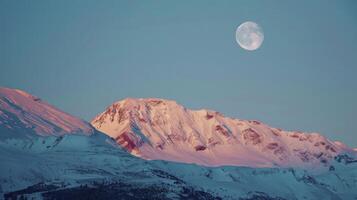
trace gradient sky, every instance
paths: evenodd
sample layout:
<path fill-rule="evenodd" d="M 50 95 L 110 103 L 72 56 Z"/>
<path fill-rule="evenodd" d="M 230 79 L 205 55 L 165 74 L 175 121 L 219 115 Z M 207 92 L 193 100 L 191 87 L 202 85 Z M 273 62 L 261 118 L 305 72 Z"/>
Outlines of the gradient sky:
<path fill-rule="evenodd" d="M 356 128 L 357 108 L 357 1 L 325 1 L 211 1 L 207 0 L 183 1 L 91 1 L 87 0 L 61 1 L 48 0 L 26 1 L 0 0 L 0 85 L 25 90 L 76 116 L 89 120 L 113 102 L 128 97 L 155 97 L 173 99 L 191 109 L 206 108 L 217 110 L 228 116 L 244 119 L 257 119 L 275 127 L 291 130 L 320 132 L 332 139 L 343 141 L 349 145 L 357 147 L 357 132 Z M 264 43 L 258 51 L 249 52 L 240 48 L 235 41 L 235 30 L 239 24 L 246 21 L 255 21 L 263 28 L 265 35 Z"/>

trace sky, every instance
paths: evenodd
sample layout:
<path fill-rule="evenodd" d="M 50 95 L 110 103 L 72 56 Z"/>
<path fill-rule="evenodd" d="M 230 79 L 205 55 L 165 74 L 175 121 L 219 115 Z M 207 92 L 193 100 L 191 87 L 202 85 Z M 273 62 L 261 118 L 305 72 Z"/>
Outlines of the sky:
<path fill-rule="evenodd" d="M 321 133 L 333 140 L 338 140 L 357 148 L 357 131 L 355 127 L 357 115 L 357 1 L 352 0 L 260 1 L 220 1 L 206 0 L 184 1 L 161 0 L 151 1 L 135 1 L 50 0 L 24 1 L 0 0 L 0 86 L 21 89 L 37 96 L 65 111 L 86 120 L 90 120 L 112 103 L 128 97 L 155 97 L 175 100 L 186 107 L 192 109 L 208 108 L 219 111 L 227 116 L 243 119 L 254 119 L 282 129 Z M 244 21 L 253 21 L 259 24 L 263 30 L 265 39 L 261 47 L 255 51 L 247 51 L 239 47 L 235 40 L 235 30 Z"/>

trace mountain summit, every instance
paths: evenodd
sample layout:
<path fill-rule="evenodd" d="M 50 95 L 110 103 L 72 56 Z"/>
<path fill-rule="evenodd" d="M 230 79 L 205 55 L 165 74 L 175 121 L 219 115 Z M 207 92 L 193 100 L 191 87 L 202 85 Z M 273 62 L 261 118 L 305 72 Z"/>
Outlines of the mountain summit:
<path fill-rule="evenodd" d="M 27 134 L 34 134 L 46 136 L 47 135 L 58 135 L 78 133 L 88 135 L 94 133 L 94 128 L 89 123 L 61 111 L 45 102 L 39 98 L 20 90 L 0 87 L 0 127 L 1 137 L 16 136 Z"/>
<path fill-rule="evenodd" d="M 256 167 L 269 167 L 280 166 L 284 167 L 295 166 L 328 166 L 329 161 L 341 153 L 354 151 L 339 142 L 334 142 L 317 133 L 308 133 L 289 131 L 273 128 L 259 121 L 234 119 L 223 116 L 221 113 L 209 110 L 190 110 L 178 104 L 174 101 L 154 98 L 142 99 L 135 99 L 130 98 L 117 102 L 110 106 L 102 113 L 95 117 L 91 123 L 94 127 L 112 137 L 119 144 L 134 155 L 147 159 L 157 159 L 200 164 L 209 166 L 234 165 Z"/>

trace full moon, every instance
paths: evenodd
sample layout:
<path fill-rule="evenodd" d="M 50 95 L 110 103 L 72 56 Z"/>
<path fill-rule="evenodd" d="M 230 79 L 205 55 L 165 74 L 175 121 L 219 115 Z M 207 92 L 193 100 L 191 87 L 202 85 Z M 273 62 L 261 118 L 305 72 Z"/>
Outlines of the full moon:
<path fill-rule="evenodd" d="M 257 24 L 255 22 L 247 21 L 238 26 L 238 27 L 236 31 L 236 40 L 237 42 L 243 49 L 251 51 L 258 49 L 261 45 L 264 39 L 264 34 L 262 28 Z"/>

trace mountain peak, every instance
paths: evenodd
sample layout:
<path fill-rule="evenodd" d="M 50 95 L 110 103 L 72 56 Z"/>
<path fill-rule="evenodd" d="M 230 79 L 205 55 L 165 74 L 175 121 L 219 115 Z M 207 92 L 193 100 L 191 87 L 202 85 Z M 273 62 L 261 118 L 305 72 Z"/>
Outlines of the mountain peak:
<path fill-rule="evenodd" d="M 199 110 L 190 110 L 178 104 L 174 101 L 154 98 L 140 99 L 129 98 L 115 103 L 91 121 L 94 127 L 112 137 L 123 147 L 133 154 L 146 159 L 161 159 L 214 166 L 221 165 L 239 165 L 264 167 L 281 166 L 291 166 L 295 165 L 306 166 L 324 165 L 336 155 L 349 149 L 341 143 L 335 143 L 316 133 L 305 133 L 297 131 L 285 131 L 271 127 L 259 121 L 253 120 L 244 120 L 229 118 L 215 111 L 203 109 Z"/>
<path fill-rule="evenodd" d="M 18 89 L 13 89 L 4 87 L 0 87 L 0 97 L 5 97 L 13 99 L 18 98 L 18 96 L 22 96 L 26 98 L 29 98 L 33 100 L 40 100 L 39 98 L 28 93 L 22 90 Z"/>
<path fill-rule="evenodd" d="M 140 109 L 144 108 L 152 110 L 152 109 L 157 110 L 163 109 L 178 110 L 187 110 L 186 108 L 175 101 L 174 100 L 158 98 L 126 98 L 124 99 L 116 102 L 107 108 L 107 110 L 112 108 L 113 107 L 121 107 L 124 109 L 131 110 Z M 213 110 L 207 109 L 201 109 L 197 110 L 191 110 L 203 116 L 219 116 L 224 117 L 222 113 Z"/>
<path fill-rule="evenodd" d="M 94 130 L 91 125 L 84 121 L 68 114 L 43 101 L 39 98 L 21 90 L 1 87 L 0 90 L 0 130 L 3 132 L 8 133 L 7 136 L 17 136 L 25 134 L 52 135 L 59 135 L 75 133 L 88 134 L 92 134 Z"/>
<path fill-rule="evenodd" d="M 142 105 L 163 105 L 175 105 L 179 106 L 176 101 L 166 99 L 156 98 L 126 98 L 124 99 L 116 102 L 112 105 L 117 105 L 117 104 L 129 106 Z"/>

